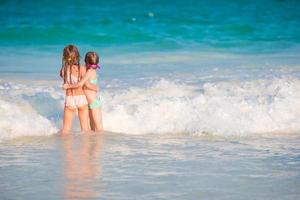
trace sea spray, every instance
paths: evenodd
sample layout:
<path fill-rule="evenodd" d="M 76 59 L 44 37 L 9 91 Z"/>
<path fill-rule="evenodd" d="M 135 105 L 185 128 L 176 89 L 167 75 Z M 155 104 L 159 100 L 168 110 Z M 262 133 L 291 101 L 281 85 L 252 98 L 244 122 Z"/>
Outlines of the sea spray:
<path fill-rule="evenodd" d="M 201 84 L 191 84 L 176 82 L 166 79 L 161 79 L 157 81 L 152 81 L 144 86 L 137 86 L 105 88 L 100 94 L 103 101 L 103 116 L 104 126 L 107 131 L 129 134 L 187 134 L 191 133 L 200 134 L 205 133 L 224 137 L 231 136 L 250 136 L 268 133 L 296 133 L 300 131 L 300 80 L 295 77 L 284 77 L 280 78 L 250 80 L 244 81 L 240 80 L 232 81 L 212 81 Z M 64 92 L 57 86 L 49 85 L 45 80 L 46 86 L 28 84 L 4 83 L 0 84 L 1 102 L 0 127 L 2 139 L 30 135 L 49 135 L 57 132 L 62 127 L 63 113 Z M 75 126 L 73 130 L 79 131 L 79 127 Z"/>
<path fill-rule="evenodd" d="M 31 84 L 29 85 L 17 83 L 9 82 L 2 82 L 0 85 L 0 132 L 0 141 L 4 139 L 10 139 L 23 136 L 39 136 L 50 135 L 58 132 L 59 128 L 58 124 L 51 116 L 50 111 L 56 110 L 56 112 L 63 108 L 62 106 L 56 108 L 54 107 L 49 107 L 49 102 L 54 101 L 58 102 L 59 99 L 61 99 L 61 94 L 57 93 L 52 87 L 35 85 Z M 43 99 L 38 104 L 37 101 L 40 97 L 42 93 Z"/>
<path fill-rule="evenodd" d="M 108 91 L 103 94 L 104 101 L 103 114 L 105 128 L 110 131 L 131 134 L 148 134 L 175 133 L 208 133 L 223 136 L 247 136 L 255 134 L 282 132 L 290 133 L 300 131 L 300 120 L 299 116 L 300 110 L 300 80 L 291 78 L 283 78 L 281 79 L 244 81 L 235 81 L 206 83 L 201 86 L 196 87 L 183 84 L 177 84 L 166 80 L 162 80 L 147 88 L 130 88 L 126 90 L 114 91 L 113 93 Z"/>
<path fill-rule="evenodd" d="M 28 104 L 24 102 L 17 104 L 4 101 L 0 99 L 0 114 L 1 112 L 0 119 L 0 140 L 6 139 L 10 139 L 22 136 L 41 136 L 50 135 L 57 132 L 58 130 L 48 119 L 40 115 Z"/>

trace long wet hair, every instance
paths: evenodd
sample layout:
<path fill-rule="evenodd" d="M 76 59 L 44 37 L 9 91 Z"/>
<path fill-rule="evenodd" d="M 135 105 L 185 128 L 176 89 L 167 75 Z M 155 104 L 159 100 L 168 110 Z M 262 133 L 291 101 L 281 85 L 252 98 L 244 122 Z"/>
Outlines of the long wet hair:
<path fill-rule="evenodd" d="M 72 74 L 72 67 L 73 65 L 77 65 L 78 69 L 78 80 L 80 80 L 80 56 L 78 48 L 74 45 L 71 44 L 71 45 L 66 46 L 63 51 L 62 64 L 62 66 L 60 71 L 60 75 L 63 79 L 65 84 L 67 82 L 68 78 L 67 76 L 69 76 L 69 79 L 71 82 L 70 84 L 72 84 L 71 74 Z M 69 72 L 69 73 L 66 72 L 70 71 Z"/>
<path fill-rule="evenodd" d="M 99 57 L 97 53 L 95 52 L 89 51 L 91 52 L 87 52 L 85 56 L 85 59 L 84 60 L 86 65 L 95 65 L 99 63 Z"/>

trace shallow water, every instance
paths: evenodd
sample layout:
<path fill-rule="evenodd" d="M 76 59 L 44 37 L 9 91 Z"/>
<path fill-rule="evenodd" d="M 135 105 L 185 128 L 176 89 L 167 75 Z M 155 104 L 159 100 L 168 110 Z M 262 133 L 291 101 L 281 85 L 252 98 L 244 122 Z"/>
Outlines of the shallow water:
<path fill-rule="evenodd" d="M 53 199 L 190 199 L 300 199 L 300 138 L 296 135 L 285 136 L 279 135 L 271 137 L 267 136 L 256 138 L 223 138 L 217 137 L 180 134 L 174 135 L 151 135 L 131 136 L 119 134 L 106 133 L 105 136 L 85 135 L 79 135 L 63 137 L 58 136 L 42 137 L 28 137 L 11 140 L 1 144 L 0 149 L 0 177 L 1 199 Z"/>

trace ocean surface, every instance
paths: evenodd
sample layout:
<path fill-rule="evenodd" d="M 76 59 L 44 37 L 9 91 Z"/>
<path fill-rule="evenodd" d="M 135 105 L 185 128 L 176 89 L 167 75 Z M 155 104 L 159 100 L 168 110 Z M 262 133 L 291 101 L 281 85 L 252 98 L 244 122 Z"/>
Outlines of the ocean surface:
<path fill-rule="evenodd" d="M 175 0 L 103 1 L 91 0 L 30 1 L 0 0 L 0 199 L 41 199 L 33 194 L 45 194 L 44 199 L 135 199 L 300 199 L 300 175 L 300 2 L 296 0 L 264 0 L 260 1 L 240 0 L 225 1 L 217 0 Z M 62 126 L 64 96 L 59 75 L 63 47 L 69 44 L 77 45 L 83 58 L 86 52 L 91 50 L 99 52 L 102 67 L 99 72 L 103 112 L 104 128 L 108 131 L 101 138 L 81 135 L 77 119 L 74 125 L 74 137 L 60 138 L 57 133 Z M 78 190 L 83 187 L 83 193 L 68 196 L 68 190 Z M 85 173 L 90 173 L 82 180 L 72 183 L 73 178 L 85 177 Z M 87 166 L 77 169 L 77 164 L 86 162 Z"/>

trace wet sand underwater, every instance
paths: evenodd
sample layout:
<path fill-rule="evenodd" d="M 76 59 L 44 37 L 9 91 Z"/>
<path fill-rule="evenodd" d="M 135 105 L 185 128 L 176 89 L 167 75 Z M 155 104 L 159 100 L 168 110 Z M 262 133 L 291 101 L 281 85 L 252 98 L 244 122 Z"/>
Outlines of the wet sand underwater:
<path fill-rule="evenodd" d="M 76 134 L 67 136 L 24 137 L 2 142 L 0 146 L 0 179 L 1 199 L 5 200 L 12 199 L 108 199 L 249 199 L 298 199 L 300 195 L 300 135 L 282 135 L 262 136 L 247 138 L 226 138 L 186 134 L 144 135 L 135 136 L 112 133 L 106 133 L 102 135 Z"/>

